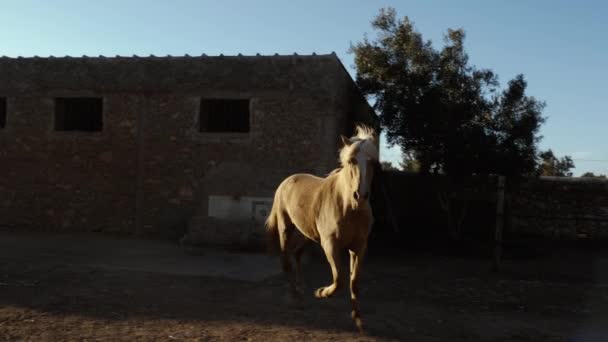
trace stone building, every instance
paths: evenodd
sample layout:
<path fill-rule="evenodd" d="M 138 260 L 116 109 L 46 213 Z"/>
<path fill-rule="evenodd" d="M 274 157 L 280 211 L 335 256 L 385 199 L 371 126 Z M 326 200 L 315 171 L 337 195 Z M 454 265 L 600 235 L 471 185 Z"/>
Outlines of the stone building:
<path fill-rule="evenodd" d="M 326 173 L 336 167 L 339 134 L 351 134 L 354 122 L 375 123 L 375 115 L 336 55 L 174 57 L 124 57 L 0 58 L 0 226 L 55 231 L 94 231 L 132 233 L 146 236 L 179 237 L 190 227 L 211 222 L 231 227 L 240 222 L 253 230 L 262 230 L 260 223 L 269 207 L 274 189 L 283 178 L 295 172 Z"/>

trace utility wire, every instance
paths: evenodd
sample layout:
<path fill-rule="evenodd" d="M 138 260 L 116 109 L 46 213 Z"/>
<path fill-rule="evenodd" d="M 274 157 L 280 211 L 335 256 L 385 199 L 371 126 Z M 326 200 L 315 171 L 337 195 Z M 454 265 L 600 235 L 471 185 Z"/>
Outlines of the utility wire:
<path fill-rule="evenodd" d="M 574 159 L 574 158 L 571 160 L 576 161 L 593 162 L 603 162 L 608 163 L 608 160 L 594 159 Z"/>

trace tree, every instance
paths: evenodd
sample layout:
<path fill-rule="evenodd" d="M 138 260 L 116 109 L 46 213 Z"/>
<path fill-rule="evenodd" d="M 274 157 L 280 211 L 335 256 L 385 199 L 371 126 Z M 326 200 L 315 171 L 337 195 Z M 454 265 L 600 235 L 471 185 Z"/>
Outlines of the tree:
<path fill-rule="evenodd" d="M 389 171 L 397 171 L 398 169 L 390 162 L 386 161 L 382 161 L 380 164 L 382 170 Z"/>
<path fill-rule="evenodd" d="M 482 164 L 484 159 L 490 160 L 489 167 L 485 172 L 496 173 L 511 177 L 523 175 L 533 175 L 537 167 L 537 147 L 541 137 L 539 133 L 540 127 L 545 120 L 541 115 L 545 104 L 525 94 L 527 83 L 522 75 L 519 75 L 508 83 L 507 89 L 503 91 L 501 95 L 494 98 L 492 108 L 492 116 L 488 123 L 488 131 L 490 152 L 481 158 Z"/>
<path fill-rule="evenodd" d="M 449 229 L 455 237 L 459 236 L 467 203 L 457 203 L 465 197 L 466 188 L 465 181 L 469 175 L 498 174 L 516 176 L 534 173 L 537 169 L 537 145 L 540 139 L 538 132 L 544 120 L 542 113 L 545 104 L 526 94 L 527 84 L 522 74 L 509 81 L 506 89 L 500 91 L 498 77 L 491 70 L 472 67 L 464 47 L 465 33 L 462 29 L 447 29 L 441 49 L 436 49 L 430 41 L 425 41 L 408 17 L 397 19 L 395 9 L 382 9 L 371 23 L 376 35 L 372 40 L 367 37 L 350 47 L 354 54 L 358 85 L 363 93 L 374 100 L 374 108 L 378 113 L 389 144 L 399 146 L 405 158 L 402 166 L 404 170 L 416 169 L 423 173 L 442 173 L 449 176 L 447 185 L 438 191 L 439 201 L 447 216 Z"/>
<path fill-rule="evenodd" d="M 592 172 L 587 172 L 583 174 L 582 173 L 581 177 L 586 178 L 593 178 L 606 179 L 607 177 L 606 175 L 602 174 L 596 175 Z"/>
<path fill-rule="evenodd" d="M 400 164 L 400 166 L 404 171 L 414 173 L 419 173 L 420 171 L 420 161 L 416 160 L 414 156 L 410 154 L 403 154 L 403 158 Z"/>
<path fill-rule="evenodd" d="M 408 17 L 398 20 L 394 8 L 383 9 L 371 23 L 377 34 L 374 40 L 366 38 L 351 47 L 357 71 L 357 82 L 363 93 L 375 100 L 374 108 L 380 115 L 381 124 L 385 129 L 389 144 L 397 144 L 405 155 L 412 155 L 414 160 L 418 161 L 421 173 L 439 172 L 458 177 L 474 174 L 487 174 L 494 173 L 512 175 L 532 173 L 536 168 L 536 151 L 539 138 L 538 131 L 544 120 L 541 115 L 545 104 L 525 94 L 527 84 L 522 74 L 510 81 L 506 89 L 499 94 L 498 77 L 490 69 L 479 69 L 469 64 L 469 58 L 464 48 L 465 32 L 461 29 L 449 29 L 445 35 L 444 46 L 439 50 L 435 49 L 430 41 L 425 41 Z"/>
<path fill-rule="evenodd" d="M 569 171 L 575 167 L 574 163 L 570 156 L 565 156 L 559 159 L 555 156 L 551 149 L 543 152 L 539 155 L 541 161 L 540 162 L 538 172 L 541 176 L 552 176 L 571 177 L 573 172 Z"/>

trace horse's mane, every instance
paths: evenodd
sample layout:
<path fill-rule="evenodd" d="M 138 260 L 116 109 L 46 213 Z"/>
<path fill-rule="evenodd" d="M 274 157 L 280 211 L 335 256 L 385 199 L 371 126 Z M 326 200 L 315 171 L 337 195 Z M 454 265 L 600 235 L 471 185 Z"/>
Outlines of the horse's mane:
<path fill-rule="evenodd" d="M 356 128 L 355 132 L 355 136 L 350 139 L 354 139 L 363 140 L 371 140 L 375 142 L 376 138 L 374 129 L 366 125 L 357 125 Z"/>
<path fill-rule="evenodd" d="M 351 144 L 343 146 L 340 151 L 340 163 L 343 168 L 351 157 L 353 152 L 357 148 L 364 148 L 371 159 L 379 160 L 376 134 L 374 129 L 366 125 L 360 124 L 356 126 L 354 137 L 353 135 L 349 140 Z M 330 175 L 338 171 L 335 171 L 340 169 L 335 169 Z"/>
<path fill-rule="evenodd" d="M 328 177 L 329 177 L 336 174 L 342 170 L 343 168 L 341 167 L 339 167 L 335 169 L 330 172 L 327 176 Z"/>

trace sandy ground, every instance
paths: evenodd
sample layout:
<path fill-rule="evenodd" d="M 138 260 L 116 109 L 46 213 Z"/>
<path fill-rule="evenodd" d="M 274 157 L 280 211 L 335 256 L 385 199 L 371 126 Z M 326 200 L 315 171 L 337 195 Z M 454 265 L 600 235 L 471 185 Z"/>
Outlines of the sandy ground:
<path fill-rule="evenodd" d="M 307 294 L 299 305 L 289 304 L 285 281 L 280 273 L 278 260 L 261 254 L 229 253 L 211 249 L 201 250 L 195 255 L 187 254 L 177 245 L 169 242 L 147 241 L 89 235 L 19 234 L 0 232 L 0 341 L 52 341 L 56 340 L 101 341 L 299 341 L 303 340 L 324 341 L 334 340 L 363 341 L 608 341 L 608 253 L 602 251 L 560 250 L 534 257 L 507 260 L 500 274 L 491 273 L 489 260 L 417 253 L 388 256 L 371 255 L 366 261 L 362 281 L 362 312 L 369 328 L 366 335 L 358 334 L 350 318 L 347 291 L 343 291 L 333 299 L 319 300 L 312 297 L 313 290 L 329 281 L 329 268 L 314 252 L 305 268 Z"/>

